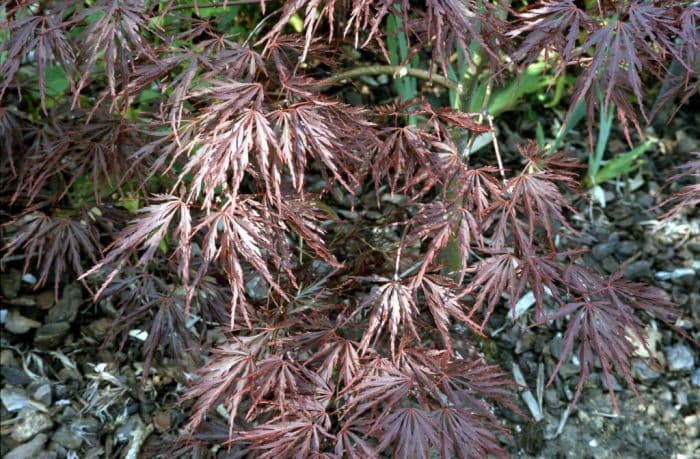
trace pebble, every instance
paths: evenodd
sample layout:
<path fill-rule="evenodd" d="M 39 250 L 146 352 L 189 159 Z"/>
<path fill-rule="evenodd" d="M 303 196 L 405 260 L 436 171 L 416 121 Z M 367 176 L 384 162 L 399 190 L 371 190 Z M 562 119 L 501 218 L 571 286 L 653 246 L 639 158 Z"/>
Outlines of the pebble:
<path fill-rule="evenodd" d="M 70 426 L 66 425 L 62 425 L 56 430 L 52 436 L 52 441 L 55 442 L 63 447 L 68 450 L 78 450 L 81 446 L 83 442 L 82 438 L 74 433 Z"/>
<path fill-rule="evenodd" d="M 11 300 L 10 303 L 14 305 L 19 306 L 31 307 L 36 305 L 36 300 L 34 296 L 20 296 L 16 298 Z"/>
<path fill-rule="evenodd" d="M 43 310 L 46 310 L 52 307 L 55 303 L 55 296 L 53 291 L 46 291 L 39 293 L 36 297 L 36 303 L 37 307 Z"/>
<path fill-rule="evenodd" d="M 639 248 L 638 244 L 632 241 L 622 241 L 616 245 L 615 249 L 617 253 L 621 256 L 625 257 L 629 257 L 633 255 L 637 252 Z"/>
<path fill-rule="evenodd" d="M 700 433 L 700 415 L 695 414 L 684 417 L 684 423 L 687 429 L 686 431 L 686 435 L 691 438 L 696 438 Z"/>
<path fill-rule="evenodd" d="M 537 337 L 536 334 L 530 331 L 526 331 L 516 342 L 515 351 L 516 354 L 521 354 L 527 351 L 531 350 L 535 343 Z"/>
<path fill-rule="evenodd" d="M 16 447 L 4 456 L 3 459 L 26 459 L 35 457 L 42 449 L 48 438 L 46 434 L 41 433 L 37 435 L 30 441 Z"/>
<path fill-rule="evenodd" d="M 671 371 L 692 371 L 694 367 L 694 358 L 692 350 L 687 346 L 683 344 L 678 344 L 667 349 L 666 355 L 669 369 Z"/>
<path fill-rule="evenodd" d="M 593 247 L 592 252 L 593 257 L 600 261 L 614 253 L 618 242 L 605 242 L 596 245 Z"/>
<path fill-rule="evenodd" d="M 552 356 L 556 358 L 560 358 L 563 347 L 563 338 L 560 334 L 556 334 L 552 339 L 549 344 L 549 350 Z"/>
<path fill-rule="evenodd" d="M 85 329 L 86 335 L 94 339 L 99 342 L 101 342 L 110 330 L 114 321 L 108 318 L 101 318 L 103 319 L 98 319 L 90 323 Z"/>
<path fill-rule="evenodd" d="M 12 367 L 6 366 L 2 366 L 0 369 L 0 374 L 5 383 L 16 386 L 25 386 L 31 383 L 33 381 L 26 374 L 25 372 Z"/>
<path fill-rule="evenodd" d="M 546 403 L 548 407 L 553 408 L 557 408 L 563 405 L 563 403 L 559 396 L 559 395 L 556 389 L 551 388 L 544 391 L 544 398 Z"/>
<path fill-rule="evenodd" d="M 625 271 L 624 277 L 631 280 L 634 280 L 650 276 L 651 272 L 650 268 L 652 264 L 649 260 L 639 260 L 630 264 Z"/>
<path fill-rule="evenodd" d="M 260 276 L 253 276 L 246 282 L 245 286 L 246 296 L 252 299 L 257 300 L 262 300 L 268 297 L 269 290 L 269 286 L 265 280 Z"/>
<path fill-rule="evenodd" d="M 8 331 L 16 335 L 20 335 L 25 333 L 32 329 L 41 326 L 41 323 L 23 316 L 20 312 L 12 308 L 8 313 L 4 324 Z"/>
<path fill-rule="evenodd" d="M 52 389 L 50 383 L 46 383 L 41 385 L 34 391 L 33 396 L 34 399 L 42 403 L 47 407 L 51 405 L 52 401 Z"/>
<path fill-rule="evenodd" d="M 612 384 L 612 388 L 613 392 L 618 392 L 624 389 L 622 387 L 618 382 L 614 375 L 610 375 L 610 377 Z M 603 376 L 601 374 L 601 378 L 602 386 L 606 391 L 609 390 L 607 379 Z"/>
<path fill-rule="evenodd" d="M 62 297 L 56 305 L 49 310 L 46 321 L 47 323 L 66 322 L 73 322 L 76 318 L 83 300 L 82 289 L 80 285 L 76 283 L 71 283 L 64 288 Z"/>
<path fill-rule="evenodd" d="M 641 360 L 634 360 L 632 364 L 632 374 L 634 378 L 640 381 L 650 381 L 659 378 L 660 374 L 656 371 L 651 368 L 647 363 Z"/>
<path fill-rule="evenodd" d="M 694 386 L 699 387 L 700 387 L 700 368 L 697 368 L 693 373 L 691 377 L 691 382 Z"/>
<path fill-rule="evenodd" d="M 7 386 L 0 390 L 0 400 L 7 411 L 12 412 L 20 411 L 22 409 L 26 407 L 30 404 L 30 400 L 25 390 L 16 387 Z"/>
<path fill-rule="evenodd" d="M 15 440 L 21 442 L 27 441 L 37 435 L 50 429 L 53 425 L 53 423 L 49 416 L 41 412 L 37 412 L 31 408 L 23 408 L 19 414 L 19 421 L 14 425 L 10 436 Z"/>
<path fill-rule="evenodd" d="M 20 286 L 21 274 L 17 269 L 12 269 L 8 272 L 3 274 L 0 278 L 0 291 L 6 299 L 13 299 L 17 297 L 19 292 Z"/>
<path fill-rule="evenodd" d="M 55 323 L 49 323 L 42 326 L 37 330 L 34 340 L 34 344 L 38 347 L 43 348 L 52 348 L 60 345 L 70 328 L 70 324 L 67 322 L 57 322 Z"/>

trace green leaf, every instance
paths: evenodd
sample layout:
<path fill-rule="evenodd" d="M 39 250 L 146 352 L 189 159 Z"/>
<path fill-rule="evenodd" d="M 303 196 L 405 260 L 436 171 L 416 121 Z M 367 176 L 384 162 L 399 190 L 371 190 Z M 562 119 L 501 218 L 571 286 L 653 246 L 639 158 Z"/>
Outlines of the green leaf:
<path fill-rule="evenodd" d="M 639 168 L 645 162 L 638 158 L 646 153 L 653 146 L 653 141 L 646 141 L 625 154 L 619 155 L 609 161 L 594 175 L 592 184 L 601 184 L 605 182 L 631 172 Z"/>
<path fill-rule="evenodd" d="M 65 72 L 60 65 L 52 65 L 45 68 L 46 96 L 52 98 L 62 95 L 69 89 L 69 83 L 66 77 Z"/>
<path fill-rule="evenodd" d="M 544 129 L 541 123 L 541 122 L 538 121 L 536 125 L 536 140 L 537 144 L 540 149 L 544 149 L 545 145 L 545 138 Z"/>
<path fill-rule="evenodd" d="M 521 100 L 526 95 L 536 92 L 548 84 L 548 78 L 544 75 L 545 65 L 542 61 L 528 66 L 526 70 L 520 78 L 514 78 L 503 88 L 495 92 L 490 99 L 488 109 L 489 113 L 494 116 L 514 108 Z"/>
<path fill-rule="evenodd" d="M 294 30 L 298 33 L 302 32 L 304 28 L 304 24 L 302 19 L 301 18 L 298 14 L 295 14 L 290 18 L 289 23 Z"/>

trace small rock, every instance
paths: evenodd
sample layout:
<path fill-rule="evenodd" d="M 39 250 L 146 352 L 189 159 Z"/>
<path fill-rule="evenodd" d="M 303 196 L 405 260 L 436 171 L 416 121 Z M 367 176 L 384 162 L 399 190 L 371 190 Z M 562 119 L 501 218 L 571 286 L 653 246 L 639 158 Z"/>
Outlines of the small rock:
<path fill-rule="evenodd" d="M 522 334 L 516 343 L 515 350 L 516 354 L 521 354 L 532 349 L 536 340 L 536 334 L 530 331 L 526 331 L 526 332 Z"/>
<path fill-rule="evenodd" d="M 559 370 L 559 374 L 562 378 L 567 379 L 571 377 L 580 373 L 580 369 L 578 366 L 568 362 L 564 362 L 566 363 L 562 364 Z"/>
<path fill-rule="evenodd" d="M 556 408 L 561 407 L 563 403 L 558 394 L 557 390 L 551 388 L 545 390 L 544 394 L 544 398 L 546 403 L 548 407 L 552 408 Z"/>
<path fill-rule="evenodd" d="M 556 358 L 560 358 L 563 347 L 563 338 L 560 334 L 556 334 L 552 339 L 549 344 L 549 349 L 552 356 Z"/>
<path fill-rule="evenodd" d="M 90 337 L 99 342 L 103 340 L 105 336 L 112 326 L 114 320 L 107 318 L 103 318 L 94 321 L 89 324 L 85 329 L 86 335 Z"/>
<path fill-rule="evenodd" d="M 0 366 L 10 366 L 14 367 L 18 366 L 17 360 L 14 356 L 13 351 L 9 349 L 2 349 L 0 352 Z"/>
<path fill-rule="evenodd" d="M 268 297 L 269 287 L 266 281 L 260 276 L 253 276 L 246 282 L 245 287 L 246 295 L 250 298 L 256 300 L 262 300 Z"/>
<path fill-rule="evenodd" d="M 688 393 L 684 390 L 682 389 L 675 393 L 676 405 L 682 408 L 688 405 Z"/>
<path fill-rule="evenodd" d="M 161 412 L 156 413 L 153 419 L 153 424 L 156 431 L 161 433 L 166 432 L 171 429 L 171 418 L 169 413 L 164 411 L 159 411 Z"/>
<path fill-rule="evenodd" d="M 689 135 L 683 130 L 679 130 L 675 132 L 676 141 L 675 148 L 675 152 L 681 154 L 691 153 L 697 151 L 698 147 L 698 141 L 690 135 Z"/>
<path fill-rule="evenodd" d="M 16 447 L 4 456 L 3 459 L 26 459 L 35 457 L 42 449 L 48 438 L 46 434 L 41 433 L 37 435 L 30 441 Z"/>
<path fill-rule="evenodd" d="M 644 382 L 648 382 L 656 379 L 660 377 L 659 373 L 651 368 L 647 363 L 641 360 L 634 360 L 632 364 L 632 374 L 634 378 L 640 381 Z"/>
<path fill-rule="evenodd" d="M 13 367 L 6 366 L 2 366 L 0 369 L 0 373 L 4 381 L 4 383 L 16 386 L 25 386 L 31 383 L 33 381 L 24 372 Z"/>
<path fill-rule="evenodd" d="M 692 371 L 694 367 L 694 357 L 690 348 L 683 344 L 678 344 L 667 349 L 667 356 L 668 366 L 670 371 Z"/>
<path fill-rule="evenodd" d="M 72 450 L 74 451 L 79 449 L 83 443 L 83 439 L 79 436 L 67 425 L 62 425 L 56 430 L 52 436 L 52 440 L 68 450 Z"/>
<path fill-rule="evenodd" d="M 25 333 L 29 331 L 30 329 L 40 327 L 41 323 L 23 316 L 16 309 L 11 309 L 6 317 L 4 325 L 7 330 L 16 335 L 20 335 Z"/>
<path fill-rule="evenodd" d="M 684 417 L 684 423 L 687 429 L 686 432 L 687 437 L 692 438 L 696 438 L 700 433 L 700 415 L 695 414 Z"/>
<path fill-rule="evenodd" d="M 612 388 L 613 392 L 618 392 L 622 390 L 622 386 L 618 383 L 617 379 L 612 375 L 610 375 L 610 379 L 612 383 Z M 601 376 L 602 386 L 606 391 L 609 390 L 607 379 L 605 377 Z"/>
<path fill-rule="evenodd" d="M 54 425 L 48 415 L 38 412 L 31 408 L 23 408 L 19 414 L 19 421 L 14 425 L 11 433 L 11 437 L 16 440 L 22 442 L 26 441 L 40 433 L 48 430 Z"/>
<path fill-rule="evenodd" d="M 630 264 L 625 271 L 624 277 L 631 280 L 634 280 L 650 276 L 651 272 L 650 268 L 652 264 L 649 260 L 639 260 Z"/>
<path fill-rule="evenodd" d="M 29 307 L 37 305 L 36 304 L 36 300 L 34 296 L 17 296 L 19 297 L 13 299 L 8 302 L 12 304 L 12 305 Z"/>
<path fill-rule="evenodd" d="M 600 261 L 614 253 L 616 248 L 617 242 L 606 242 L 595 245 L 593 248 L 592 253 L 593 257 Z"/>
<path fill-rule="evenodd" d="M 694 386 L 699 387 L 700 387 L 700 367 L 693 372 L 691 379 L 691 382 Z"/>
<path fill-rule="evenodd" d="M 676 283 L 681 285 L 686 284 L 691 284 L 695 276 L 695 270 L 688 268 L 678 268 L 671 272 L 671 280 Z"/>
<path fill-rule="evenodd" d="M 6 299 L 12 299 L 17 297 L 19 292 L 20 287 L 21 275 L 20 271 L 15 269 L 11 269 L 8 273 L 3 273 L 0 277 L 0 291 Z"/>
<path fill-rule="evenodd" d="M 658 399 L 665 404 L 671 404 L 673 400 L 673 395 L 669 389 L 665 389 L 658 395 Z"/>
<path fill-rule="evenodd" d="M 41 385 L 34 391 L 33 398 L 38 401 L 42 403 L 47 407 L 51 405 L 52 399 L 52 389 L 50 383 L 46 383 Z"/>
<path fill-rule="evenodd" d="M 615 249 L 617 253 L 621 256 L 625 257 L 629 257 L 638 252 L 639 246 L 636 242 L 630 241 L 621 241 L 616 245 Z"/>
<path fill-rule="evenodd" d="M 37 283 L 37 279 L 36 278 L 33 274 L 29 273 L 27 273 L 22 276 L 22 281 L 28 284 L 33 285 Z"/>
<path fill-rule="evenodd" d="M 7 411 L 12 412 L 20 411 L 30 405 L 31 402 L 25 390 L 20 388 L 8 386 L 0 390 L 0 400 Z"/>
<path fill-rule="evenodd" d="M 62 297 L 56 305 L 50 309 L 47 317 L 46 322 L 50 323 L 59 322 L 73 322 L 76 318 L 83 300 L 82 289 L 80 285 L 76 283 L 71 283 L 64 288 Z"/>
<path fill-rule="evenodd" d="M 70 328 L 70 324 L 67 322 L 58 322 L 56 323 L 51 323 L 41 326 L 37 331 L 34 339 L 34 343 L 37 347 L 44 348 L 51 348 L 60 345 Z"/>
<path fill-rule="evenodd" d="M 42 310 L 46 310 L 52 307 L 55 303 L 55 296 L 53 291 L 43 291 L 36 296 L 36 306 Z"/>
<path fill-rule="evenodd" d="M 602 260 L 601 264 L 604 269 L 607 273 L 613 273 L 618 271 L 620 266 L 618 262 L 616 261 L 614 257 L 610 256 L 609 256 Z"/>

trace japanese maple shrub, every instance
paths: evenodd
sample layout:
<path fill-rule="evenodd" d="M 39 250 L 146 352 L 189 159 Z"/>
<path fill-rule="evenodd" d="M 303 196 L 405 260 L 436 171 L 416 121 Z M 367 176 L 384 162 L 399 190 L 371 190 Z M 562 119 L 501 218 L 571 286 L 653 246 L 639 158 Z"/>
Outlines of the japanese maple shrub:
<path fill-rule="evenodd" d="M 449 72 L 455 57 L 492 79 L 494 87 L 534 61 L 547 61 L 555 78 L 566 72 L 577 77 L 569 107 L 586 102 L 590 129 L 602 104 L 613 104 L 628 137 L 642 133 L 642 128 L 667 101 L 685 102 L 697 88 L 698 3 L 681 1 L 563 1 L 513 2 L 469 0 L 233 1 L 205 5 L 183 1 L 97 0 L 92 2 L 15 0 L 0 9 L 0 136 L 5 264 L 21 253 L 27 269 L 39 270 L 37 287 L 51 281 L 58 293 L 62 281 L 76 275 L 97 298 L 112 298 L 118 314 L 107 340 L 125 346 L 129 330 L 137 325 L 149 333 L 142 350 L 146 365 L 144 381 L 156 356 L 166 355 L 198 367 L 184 396 L 192 411 L 182 436 L 191 448 L 217 441 L 255 457 L 466 457 L 505 456 L 502 441 L 509 438 L 494 412 L 494 403 L 516 411 L 510 383 L 498 366 L 486 362 L 476 347 L 493 312 L 505 302 L 514 311 L 518 299 L 531 290 L 537 304 L 530 321 L 568 320 L 561 357 L 550 378 L 575 352 L 581 372 L 573 403 L 598 363 L 609 388 L 614 371 L 634 387 L 630 371 L 634 337 L 645 343 L 644 318 L 650 316 L 673 325 L 677 313 L 658 291 L 615 275 L 607 278 L 580 263 L 580 252 L 559 250 L 563 240 L 572 246 L 577 234 L 570 221 L 581 167 L 564 152 L 544 151 L 531 142 L 521 146 L 522 169 L 504 170 L 498 150 L 466 159 L 454 132 L 489 133 L 494 128 L 488 113 L 470 114 L 433 106 L 423 99 L 360 108 L 343 103 L 337 82 L 352 64 L 351 49 L 360 48 L 364 61 L 388 63 L 387 40 L 399 40 L 407 58 L 388 73 L 420 79 L 422 87 L 444 85 L 469 98 L 469 91 Z M 223 438 L 214 434 L 221 407 L 228 418 Z M 643 101 L 663 81 L 656 105 Z M 417 56 L 426 69 L 401 67 Z"/>

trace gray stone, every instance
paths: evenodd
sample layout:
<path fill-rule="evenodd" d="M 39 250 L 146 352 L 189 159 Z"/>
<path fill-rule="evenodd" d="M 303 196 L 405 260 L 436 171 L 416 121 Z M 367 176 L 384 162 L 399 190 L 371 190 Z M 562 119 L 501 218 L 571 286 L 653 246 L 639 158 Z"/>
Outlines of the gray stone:
<path fill-rule="evenodd" d="M 40 292 L 36 297 L 36 306 L 43 310 L 46 310 L 52 307 L 55 303 L 55 295 L 53 291 L 47 291 Z"/>
<path fill-rule="evenodd" d="M 686 435 L 691 438 L 696 438 L 700 433 L 700 415 L 695 414 L 693 415 L 689 415 L 684 418 L 684 423 L 686 427 Z"/>
<path fill-rule="evenodd" d="M 37 305 L 36 304 L 36 300 L 34 296 L 20 296 L 16 298 L 11 300 L 10 302 L 12 305 L 29 307 Z"/>
<path fill-rule="evenodd" d="M 3 457 L 3 459 L 22 459 L 33 458 L 40 452 L 47 440 L 47 435 L 42 433 L 37 435 L 30 441 L 16 447 Z"/>
<path fill-rule="evenodd" d="M 4 324 L 8 331 L 16 335 L 20 335 L 25 333 L 32 329 L 41 326 L 41 323 L 23 316 L 20 312 L 12 308 L 7 315 Z"/>
<path fill-rule="evenodd" d="M 24 389 L 16 387 L 7 386 L 0 390 L 0 400 L 7 411 L 12 412 L 19 411 L 26 407 L 30 404 L 30 399 Z"/>
<path fill-rule="evenodd" d="M 560 358 L 563 347 L 563 337 L 558 334 L 552 338 L 549 344 L 549 349 L 552 356 L 556 358 Z"/>
<path fill-rule="evenodd" d="M 515 350 L 516 354 L 521 354 L 532 349 L 536 340 L 536 334 L 530 331 L 526 331 L 526 332 L 522 334 L 516 343 Z"/>
<path fill-rule="evenodd" d="M 46 322 L 50 323 L 59 322 L 73 322 L 76 318 L 83 300 L 82 289 L 78 283 L 71 283 L 64 288 L 62 296 L 58 303 L 48 311 Z"/>
<path fill-rule="evenodd" d="M 53 423 L 49 417 L 49 416 L 44 413 L 38 412 L 31 408 L 23 408 L 19 414 L 19 421 L 14 425 L 10 436 L 15 440 L 22 442 L 26 441 L 37 435 L 50 429 L 53 425 Z"/>
<path fill-rule="evenodd" d="M 108 318 L 101 318 L 103 319 L 98 319 L 90 323 L 85 329 L 86 335 L 90 337 L 99 342 L 103 342 L 102 341 L 111 327 L 114 321 Z"/>
<path fill-rule="evenodd" d="M 42 403 L 47 407 L 51 405 L 52 399 L 52 389 L 50 383 L 46 383 L 41 385 L 34 391 L 33 398 L 38 401 Z"/>
<path fill-rule="evenodd" d="M 269 286 L 265 280 L 260 276 L 253 276 L 246 282 L 245 287 L 246 295 L 250 298 L 256 300 L 262 300 L 268 297 L 269 290 Z"/>
<path fill-rule="evenodd" d="M 70 328 L 70 324 L 67 322 L 57 322 L 43 325 L 37 331 L 34 339 L 34 343 L 37 347 L 44 348 L 52 348 L 60 345 Z"/>
<path fill-rule="evenodd" d="M 699 387 L 700 387 L 700 368 L 697 368 L 693 373 L 691 378 L 691 382 L 694 386 Z"/>
<path fill-rule="evenodd" d="M 610 379 L 612 383 L 612 388 L 613 392 L 618 392 L 624 389 L 622 387 L 618 382 L 614 375 L 610 375 Z M 607 391 L 609 390 L 607 379 L 602 375 L 600 375 L 600 378 L 602 383 L 602 387 Z"/>
<path fill-rule="evenodd" d="M 7 299 L 12 299 L 17 297 L 20 289 L 21 273 L 15 269 L 9 270 L 11 271 L 0 274 L 0 290 L 3 296 Z"/>
<path fill-rule="evenodd" d="M 2 366 L 0 369 L 0 374 L 6 384 L 17 386 L 25 386 L 32 382 L 31 378 L 28 377 L 25 372 L 21 371 L 16 368 L 7 366 Z"/>
<path fill-rule="evenodd" d="M 62 425 L 56 430 L 52 436 L 52 440 L 68 450 L 78 450 L 81 446 L 84 440 L 78 435 L 67 425 Z"/>
<path fill-rule="evenodd" d="M 652 263 L 647 260 L 639 260 L 630 264 L 625 271 L 624 277 L 628 279 L 634 280 L 651 276 L 651 270 L 650 270 Z"/>
<path fill-rule="evenodd" d="M 666 355 L 668 366 L 670 371 L 692 371 L 694 367 L 694 358 L 692 350 L 687 346 L 683 344 L 678 344 L 667 349 Z"/>
<path fill-rule="evenodd" d="M 593 247 L 592 252 L 593 257 L 600 261 L 601 261 L 608 256 L 614 253 L 618 242 L 610 241 L 612 242 L 606 242 L 597 244 Z"/>
<path fill-rule="evenodd" d="M 644 382 L 648 382 L 656 379 L 660 377 L 660 374 L 649 366 L 646 362 L 639 360 L 635 360 L 632 364 L 632 374 L 634 378 L 640 381 Z"/>
<path fill-rule="evenodd" d="M 630 241 L 621 241 L 616 245 L 615 249 L 617 253 L 621 256 L 625 257 L 629 257 L 635 254 L 639 250 L 639 246 L 636 242 Z"/>

